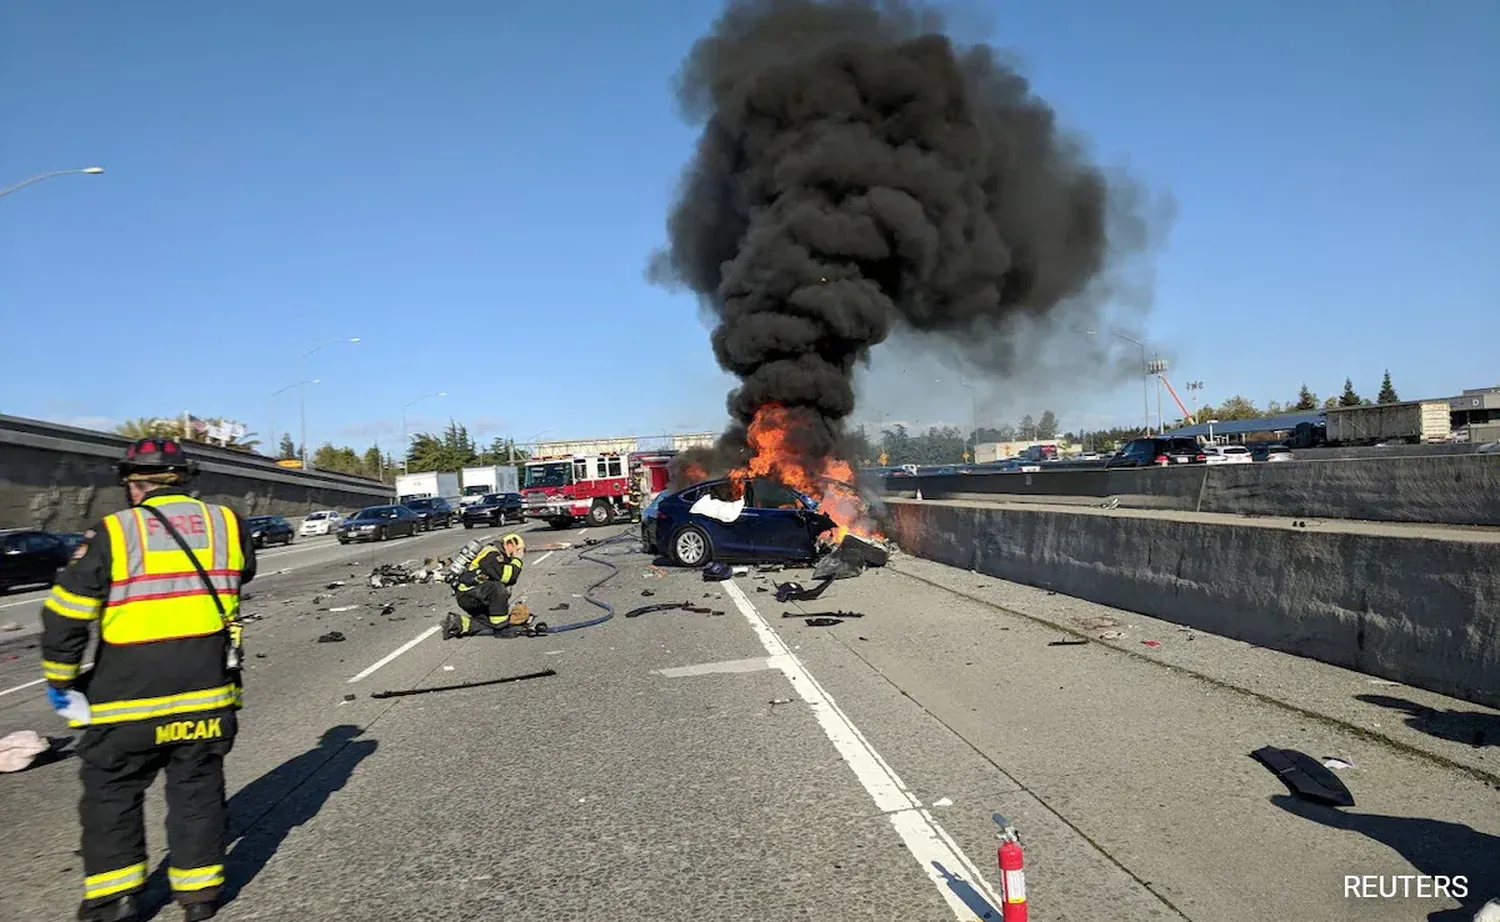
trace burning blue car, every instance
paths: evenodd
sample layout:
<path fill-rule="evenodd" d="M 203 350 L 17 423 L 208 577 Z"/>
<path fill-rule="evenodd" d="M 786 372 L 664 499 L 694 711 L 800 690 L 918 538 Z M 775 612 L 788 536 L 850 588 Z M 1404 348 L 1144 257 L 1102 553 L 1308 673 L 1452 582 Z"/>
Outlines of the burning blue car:
<path fill-rule="evenodd" d="M 767 479 L 749 481 L 740 494 L 731 480 L 723 479 L 702 482 L 676 491 L 664 491 L 648 504 L 641 516 L 642 539 L 648 553 L 660 553 L 679 566 L 698 567 L 711 561 L 800 562 L 816 559 L 818 537 L 836 526 L 812 498 Z"/>

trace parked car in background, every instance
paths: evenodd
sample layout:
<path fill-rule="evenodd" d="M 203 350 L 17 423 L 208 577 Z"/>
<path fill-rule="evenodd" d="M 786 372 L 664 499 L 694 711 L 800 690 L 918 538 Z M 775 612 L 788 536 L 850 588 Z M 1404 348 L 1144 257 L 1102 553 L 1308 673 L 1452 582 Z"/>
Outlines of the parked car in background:
<path fill-rule="evenodd" d="M 251 535 L 254 547 L 261 548 L 279 544 L 288 545 L 293 543 L 295 535 L 293 527 L 280 515 L 250 516 L 244 520 L 244 527 L 248 529 Z"/>
<path fill-rule="evenodd" d="M 415 536 L 420 529 L 420 521 L 416 513 L 402 505 L 369 506 L 343 521 L 336 530 L 337 538 L 340 544 L 347 544 L 353 541 L 382 541 L 399 536 Z"/>
<path fill-rule="evenodd" d="M 343 521 L 342 517 L 338 512 L 331 510 L 321 510 L 309 513 L 304 519 L 298 531 L 299 536 L 304 537 L 323 535 L 329 534 L 337 529 L 338 525 Z"/>
<path fill-rule="evenodd" d="M 1270 445 L 1268 446 L 1258 446 L 1251 450 L 1253 460 L 1264 462 L 1282 462 L 1295 460 L 1291 450 L 1286 445 Z"/>
<path fill-rule="evenodd" d="M 403 504 L 416 515 L 422 531 L 427 531 L 437 527 L 450 528 L 455 524 L 457 513 L 445 498 L 439 497 L 425 497 L 409 500 Z"/>
<path fill-rule="evenodd" d="M 476 502 L 462 509 L 462 520 L 465 528 L 473 528 L 480 525 L 493 527 L 511 523 L 524 523 L 526 517 L 522 495 L 516 492 L 486 494 Z"/>
<path fill-rule="evenodd" d="M 1479 453 L 1500 453 L 1500 441 L 1496 441 L 1481 445 L 1475 450 Z"/>
<path fill-rule="evenodd" d="M 1203 449 L 1206 456 L 1206 463 L 1211 465 L 1222 464 L 1252 464 L 1254 460 L 1249 449 L 1240 445 L 1224 445 L 1222 446 L 1208 446 Z"/>
<path fill-rule="evenodd" d="M 0 593 L 22 585 L 51 585 L 58 570 L 67 565 L 74 550 L 58 536 L 39 530 L 16 529 L 0 532 Z"/>
<path fill-rule="evenodd" d="M 714 560 L 729 561 L 791 562 L 810 561 L 816 556 L 817 537 L 835 526 L 833 521 L 819 511 L 815 500 L 768 479 L 758 479 L 745 484 L 742 508 L 735 499 L 733 483 L 722 479 L 696 484 L 685 489 L 661 493 L 644 509 L 641 523 L 643 543 L 649 553 L 661 552 L 678 566 L 697 567 Z M 694 513 L 694 506 L 706 497 L 711 501 L 706 505 Z"/>
<path fill-rule="evenodd" d="M 1187 437 L 1158 437 L 1134 438 L 1106 463 L 1107 468 L 1133 468 L 1157 466 L 1175 466 L 1181 464 L 1207 463 L 1207 456 L 1203 447 L 1195 439 Z"/>
<path fill-rule="evenodd" d="M 67 546 L 70 552 L 75 550 L 82 545 L 85 539 L 85 535 L 81 533 L 63 533 L 54 535 Z"/>

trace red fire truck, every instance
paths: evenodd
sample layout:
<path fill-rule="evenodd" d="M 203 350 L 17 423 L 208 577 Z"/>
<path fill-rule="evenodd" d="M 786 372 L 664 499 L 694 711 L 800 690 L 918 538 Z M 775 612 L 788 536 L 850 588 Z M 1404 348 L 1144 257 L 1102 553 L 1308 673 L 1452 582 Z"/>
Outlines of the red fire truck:
<path fill-rule="evenodd" d="M 527 517 L 545 520 L 554 528 L 564 528 L 584 520 L 592 526 L 603 526 L 613 522 L 636 520 L 648 500 L 667 485 L 667 466 L 674 452 L 602 452 L 597 454 L 538 457 L 526 461 L 521 491 Z"/>

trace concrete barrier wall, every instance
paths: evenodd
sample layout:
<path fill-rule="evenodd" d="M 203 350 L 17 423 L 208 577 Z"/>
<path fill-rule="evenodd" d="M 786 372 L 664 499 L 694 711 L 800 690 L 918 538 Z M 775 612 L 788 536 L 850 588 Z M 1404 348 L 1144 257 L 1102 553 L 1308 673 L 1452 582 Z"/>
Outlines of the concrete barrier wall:
<path fill-rule="evenodd" d="M 112 435 L 0 415 L 0 527 L 33 527 L 59 532 L 79 532 L 126 504 L 123 490 L 117 483 L 113 465 L 122 455 L 128 440 Z M 330 508 L 343 512 L 394 500 L 394 489 L 365 479 L 330 473 L 287 470 L 269 460 L 189 442 L 188 453 L 200 462 L 201 474 L 191 489 L 202 499 L 231 506 L 244 515 L 273 514 L 295 517 L 315 509 Z"/>
<path fill-rule="evenodd" d="M 1383 529 L 1314 530 L 1180 514 L 897 501 L 889 502 L 890 534 L 907 553 L 1009 580 L 1036 586 L 1495 707 L 1500 703 L 1500 541 L 1443 540 L 1376 533 Z"/>
<path fill-rule="evenodd" d="M 887 495 L 912 498 L 918 485 L 928 500 L 982 495 L 1044 497 L 1052 496 L 1118 498 L 1124 506 L 1263 516 L 1324 518 L 1500 527 L 1500 454 L 1468 454 L 1228 465 L 1192 465 L 1169 468 L 1047 471 L 1036 473 L 994 473 L 885 479 Z"/>

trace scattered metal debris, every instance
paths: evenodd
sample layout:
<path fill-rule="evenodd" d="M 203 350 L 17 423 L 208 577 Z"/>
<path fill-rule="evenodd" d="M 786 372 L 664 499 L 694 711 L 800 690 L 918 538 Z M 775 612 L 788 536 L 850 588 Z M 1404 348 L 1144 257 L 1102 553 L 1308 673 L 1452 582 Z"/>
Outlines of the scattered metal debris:
<path fill-rule="evenodd" d="M 805 625 L 811 627 L 818 627 L 835 626 L 844 623 L 842 619 L 830 617 L 810 617 L 805 620 Z"/>
<path fill-rule="evenodd" d="M 325 589 L 332 590 L 340 588 L 346 585 L 346 581 L 338 580 L 325 585 Z"/>
<path fill-rule="evenodd" d="M 1354 767 L 1353 763 L 1344 759 L 1336 757 L 1325 757 L 1322 761 L 1323 766 L 1330 769 L 1338 770 L 1352 768 Z"/>
<path fill-rule="evenodd" d="M 345 641 L 345 637 L 340 631 L 331 631 L 318 637 L 316 643 L 333 643 Z"/>
<path fill-rule="evenodd" d="M 1085 639 L 1067 639 L 1048 642 L 1047 646 L 1069 646 L 1086 645 L 1090 642 Z"/>
<path fill-rule="evenodd" d="M 1337 806 L 1355 806 L 1355 800 L 1345 784 L 1327 767 L 1311 756 L 1295 750 L 1266 746 L 1249 754 L 1279 776 L 1294 795 L 1307 800 Z"/>
<path fill-rule="evenodd" d="M 1104 640 L 1112 640 L 1125 639 L 1128 635 L 1124 632 L 1116 630 L 1109 630 L 1103 632 L 1099 635 L 1099 639 Z"/>
<path fill-rule="evenodd" d="M 326 610 L 332 613 L 338 613 L 351 611 L 360 607 L 357 603 L 352 605 L 334 607 Z"/>
<path fill-rule="evenodd" d="M 547 610 L 555 611 L 564 610 L 568 610 L 570 607 L 569 603 L 565 602 L 561 602 L 551 607 Z"/>
<path fill-rule="evenodd" d="M 800 613 L 788 611 L 782 613 L 782 618 L 816 618 L 821 617 L 842 618 L 862 618 L 865 614 L 856 612 L 839 610 L 839 611 L 816 612 L 810 613 Z"/>
<path fill-rule="evenodd" d="M 731 568 L 726 564 L 719 562 L 713 562 L 704 567 L 702 571 L 702 577 L 704 581 L 722 581 L 730 579 L 733 574 Z"/>
<path fill-rule="evenodd" d="M 711 609 L 693 605 L 685 601 L 681 602 L 660 603 L 638 607 L 626 613 L 625 618 L 634 618 L 648 613 L 673 610 L 681 610 L 686 612 L 711 615 L 716 613 Z"/>
<path fill-rule="evenodd" d="M 1112 510 L 1118 507 L 1120 503 L 1118 498 L 1111 498 L 1098 504 L 1098 508 L 1106 510 Z"/>
<path fill-rule="evenodd" d="M 656 594 L 651 590 L 647 589 L 646 590 L 642 590 L 641 595 L 643 597 L 651 597 Z"/>
<path fill-rule="evenodd" d="M 476 681 L 451 685 L 391 691 L 384 691 L 372 694 L 371 698 L 376 699 L 423 694 L 437 692 L 481 687 L 527 680 L 557 675 L 556 670 L 547 669 L 541 671 L 496 679 Z"/>
<path fill-rule="evenodd" d="M 787 698 L 777 698 L 772 700 L 768 703 L 773 706 L 783 705 L 792 703 L 793 699 Z"/>

